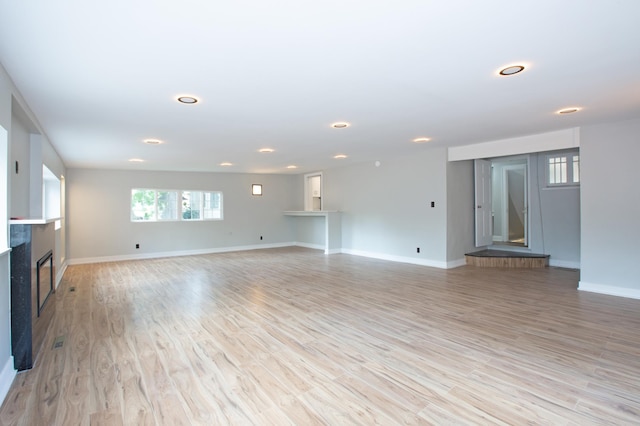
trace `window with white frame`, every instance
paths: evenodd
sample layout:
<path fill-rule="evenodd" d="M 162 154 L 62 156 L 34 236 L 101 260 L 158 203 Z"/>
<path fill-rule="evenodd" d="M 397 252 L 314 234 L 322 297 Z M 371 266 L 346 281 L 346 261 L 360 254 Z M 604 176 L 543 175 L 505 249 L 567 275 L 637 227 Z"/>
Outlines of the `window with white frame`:
<path fill-rule="evenodd" d="M 215 191 L 162 190 L 133 188 L 131 192 L 131 220 L 138 222 L 163 221 L 178 221 L 219 220 L 223 219 L 222 208 L 222 193 Z"/>
<path fill-rule="evenodd" d="M 580 181 L 580 160 L 578 152 L 570 152 L 566 153 L 555 153 L 546 156 L 546 168 L 547 186 L 551 187 L 560 186 L 579 185 Z"/>

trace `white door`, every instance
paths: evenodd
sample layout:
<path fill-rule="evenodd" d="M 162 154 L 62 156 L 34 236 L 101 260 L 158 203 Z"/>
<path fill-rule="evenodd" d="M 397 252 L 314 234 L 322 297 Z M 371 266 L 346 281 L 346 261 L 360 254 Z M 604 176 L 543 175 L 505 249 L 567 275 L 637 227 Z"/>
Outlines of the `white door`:
<path fill-rule="evenodd" d="M 492 222 L 491 162 L 491 161 L 476 159 L 474 163 L 475 179 L 475 246 L 479 247 L 491 245 L 493 241 Z"/>

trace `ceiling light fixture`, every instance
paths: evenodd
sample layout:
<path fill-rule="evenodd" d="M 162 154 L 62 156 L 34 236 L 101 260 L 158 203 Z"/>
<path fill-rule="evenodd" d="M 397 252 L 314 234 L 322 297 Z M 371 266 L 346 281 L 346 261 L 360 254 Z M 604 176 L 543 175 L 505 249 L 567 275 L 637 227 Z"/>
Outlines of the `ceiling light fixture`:
<path fill-rule="evenodd" d="M 416 143 L 421 143 L 428 142 L 432 139 L 431 138 L 425 137 L 419 137 L 412 140 L 412 142 Z"/>
<path fill-rule="evenodd" d="M 156 139 L 147 139 L 143 140 L 144 143 L 150 145 L 158 145 L 164 143 L 160 140 Z"/>
<path fill-rule="evenodd" d="M 270 153 L 274 152 L 274 149 L 270 148 L 263 148 L 258 150 L 260 151 L 258 152 L 263 153 Z"/>
<path fill-rule="evenodd" d="M 139 158 L 132 158 L 127 161 L 134 163 L 139 163 L 144 162 L 144 160 Z"/>
<path fill-rule="evenodd" d="M 516 74 L 521 72 L 526 68 L 522 65 L 513 65 L 500 69 L 499 74 L 503 76 L 508 76 Z"/>
<path fill-rule="evenodd" d="M 192 96 L 181 96 L 177 98 L 177 101 L 184 104 L 194 104 L 198 102 L 198 99 Z"/>
<path fill-rule="evenodd" d="M 343 154 L 339 154 L 332 157 L 335 159 L 343 159 L 347 158 L 347 155 Z"/>
<path fill-rule="evenodd" d="M 571 114 L 577 112 L 581 110 L 581 108 L 577 107 L 568 107 L 570 108 L 566 108 L 556 111 L 556 113 L 562 115 L 567 114 Z"/>
<path fill-rule="evenodd" d="M 226 167 L 231 166 L 234 164 L 230 162 L 224 162 L 219 164 L 221 165 L 220 166 Z"/>
<path fill-rule="evenodd" d="M 331 123 L 331 127 L 338 129 L 346 128 L 350 126 L 350 123 L 346 122 L 336 122 L 332 124 Z"/>
<path fill-rule="evenodd" d="M 297 169 L 297 166 L 295 165 L 289 165 L 285 168 L 290 169 Z"/>

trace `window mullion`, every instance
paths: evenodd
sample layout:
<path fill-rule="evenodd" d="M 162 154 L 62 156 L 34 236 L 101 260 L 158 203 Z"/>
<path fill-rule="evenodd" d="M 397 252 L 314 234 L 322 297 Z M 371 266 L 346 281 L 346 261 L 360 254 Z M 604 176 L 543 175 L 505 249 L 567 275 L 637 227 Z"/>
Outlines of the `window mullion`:
<path fill-rule="evenodd" d="M 199 200 L 200 207 L 199 220 L 204 220 L 204 192 L 201 191 L 200 194 L 200 202 Z"/>
<path fill-rule="evenodd" d="M 156 190 L 154 190 L 154 197 L 155 201 L 154 205 L 155 209 L 155 220 L 158 221 L 160 220 L 160 214 L 158 206 L 158 191 Z"/>

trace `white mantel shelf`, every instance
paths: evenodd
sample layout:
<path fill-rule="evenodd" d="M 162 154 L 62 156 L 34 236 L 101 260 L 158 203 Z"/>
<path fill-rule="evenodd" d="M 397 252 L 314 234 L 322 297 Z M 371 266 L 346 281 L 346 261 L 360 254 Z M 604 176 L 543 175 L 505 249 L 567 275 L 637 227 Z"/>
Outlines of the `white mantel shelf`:
<path fill-rule="evenodd" d="M 333 213 L 340 213 L 337 211 L 284 211 L 284 215 L 289 216 L 306 216 L 325 217 Z"/>
<path fill-rule="evenodd" d="M 325 229 L 325 247 L 324 251 L 326 254 L 340 253 L 342 244 L 341 235 L 341 226 L 340 211 L 286 211 L 282 213 L 286 216 L 299 217 L 324 217 Z"/>
<path fill-rule="evenodd" d="M 27 225 L 42 225 L 54 222 L 58 220 L 60 220 L 59 216 L 58 218 L 49 218 L 45 219 L 41 218 L 31 218 L 17 219 L 13 219 L 9 220 L 9 224 L 12 225 L 16 225 L 20 224 Z"/>

